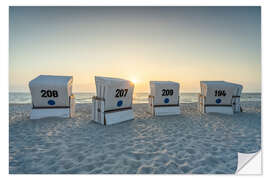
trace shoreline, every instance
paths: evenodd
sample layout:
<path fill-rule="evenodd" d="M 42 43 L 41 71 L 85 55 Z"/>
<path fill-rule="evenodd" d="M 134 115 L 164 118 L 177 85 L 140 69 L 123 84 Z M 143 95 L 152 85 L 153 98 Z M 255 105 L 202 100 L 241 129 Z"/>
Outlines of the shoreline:
<path fill-rule="evenodd" d="M 259 103 L 257 102 L 263 103 L 260 101 L 241 101 L 240 104 L 253 103 Z M 31 103 L 9 103 L 9 107 L 11 105 L 31 105 Z M 183 102 L 179 103 L 180 105 L 183 104 L 196 104 L 199 102 Z M 86 102 L 79 103 L 81 102 L 76 102 L 76 105 L 79 104 L 83 104 L 87 105 L 88 104 L 92 104 L 92 102 L 88 102 L 84 103 Z M 133 103 L 133 105 L 148 104 L 147 102 L 142 102 L 144 103 Z M 76 99 L 74 100 L 76 101 Z"/>

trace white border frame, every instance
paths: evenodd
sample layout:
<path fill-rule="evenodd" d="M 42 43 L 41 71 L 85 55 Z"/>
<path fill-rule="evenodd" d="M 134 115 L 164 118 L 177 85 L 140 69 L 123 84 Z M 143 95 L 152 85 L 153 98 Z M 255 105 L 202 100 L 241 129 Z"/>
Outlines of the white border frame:
<path fill-rule="evenodd" d="M 9 10 L 8 6 L 33 6 L 31 5 L 40 6 L 261 6 L 262 12 L 262 57 L 262 123 L 262 145 L 263 149 L 269 149 L 269 141 L 263 141 L 263 139 L 268 139 L 270 131 L 264 131 L 264 127 L 270 127 L 269 103 L 270 97 L 269 90 L 270 92 L 270 84 L 267 80 L 267 77 L 270 77 L 270 71 L 268 70 L 270 67 L 269 45 L 270 36 L 269 38 L 270 31 L 269 20 L 270 15 L 269 0 L 165 0 L 113 0 L 93 0 L 89 2 L 86 0 L 60 0 L 57 2 L 54 0 L 10 0 L 12 1 L 2 0 L 0 8 L 1 19 L 0 38 L 0 60 L 1 86 L 0 91 L 2 96 L 1 99 L 1 107 L 0 107 L 2 116 L 1 121 L 1 140 L 2 144 L 1 153 L 1 166 L 0 166 L 2 178 L 38 179 L 36 178 L 47 179 L 48 177 L 44 175 L 38 177 L 34 176 L 8 175 L 8 164 L 9 160 L 8 147 L 8 117 L 8 96 L 7 96 L 9 88 L 8 84 L 9 82 L 7 78 L 9 74 L 8 69 L 9 62 L 8 61 L 8 41 L 9 37 L 8 22 L 8 16 Z M 134 179 L 139 176 L 128 176 L 110 175 L 109 176 L 97 175 L 93 176 L 81 175 L 75 177 L 78 177 L 87 179 L 95 177 L 100 178 L 125 179 Z M 193 179 L 195 177 L 206 179 L 216 179 L 216 176 L 202 175 L 197 176 L 181 175 L 181 178 Z M 263 178 L 268 178 L 270 171 L 267 170 L 270 166 L 263 161 L 263 167 L 265 167 L 263 174 L 264 174 Z M 140 178 L 147 178 L 164 179 L 164 175 L 160 176 L 152 176 L 140 175 Z M 241 178 L 245 179 L 249 178 L 253 178 L 253 176 L 237 176 L 233 175 L 229 178 Z M 263 154 L 264 159 L 270 159 L 269 154 L 269 153 Z M 178 175 L 170 175 L 169 177 L 173 179 L 179 179 Z M 73 179 L 75 176 L 65 176 L 64 179 Z M 60 178 L 56 175 L 53 175 L 48 178 Z M 227 178 L 227 176 L 220 176 L 217 178 Z"/>

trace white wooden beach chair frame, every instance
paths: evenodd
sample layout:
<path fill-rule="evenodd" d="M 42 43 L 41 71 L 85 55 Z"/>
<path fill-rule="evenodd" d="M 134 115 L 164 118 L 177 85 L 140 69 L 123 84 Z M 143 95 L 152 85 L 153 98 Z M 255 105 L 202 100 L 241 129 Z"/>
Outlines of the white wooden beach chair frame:
<path fill-rule="evenodd" d="M 109 110 L 105 111 L 105 100 L 106 99 L 95 96 L 93 96 L 92 99 L 92 119 L 96 122 L 105 125 L 110 125 L 134 119 L 134 115 L 132 107 L 123 108 L 119 109 Z"/>
<path fill-rule="evenodd" d="M 154 99 L 155 97 L 151 95 L 149 95 L 148 98 L 150 110 L 152 115 L 155 116 L 162 116 L 173 115 L 177 115 L 181 114 L 179 101 L 180 97 L 178 95 L 178 104 L 168 105 L 154 105 Z"/>
<path fill-rule="evenodd" d="M 72 89 L 73 77 L 71 76 L 66 76 L 44 75 L 40 75 L 29 82 L 29 88 L 31 93 L 32 101 L 32 110 L 30 115 L 30 119 L 40 119 L 42 118 L 53 117 L 69 118 L 75 116 L 75 98 L 72 93 Z M 53 104 L 48 103 L 51 101 Z"/>
<path fill-rule="evenodd" d="M 199 95 L 198 96 L 198 110 L 203 113 L 209 113 L 213 112 L 227 114 L 233 114 L 236 112 L 242 112 L 242 109 L 240 105 L 240 98 L 243 87 L 242 85 L 234 83 L 223 81 L 201 81 L 200 83 L 201 91 Z M 224 88 L 224 84 L 227 84 L 229 88 L 234 88 L 234 89 L 233 93 L 231 90 L 230 95 L 231 96 L 226 96 L 230 99 L 227 99 L 225 104 L 221 104 L 215 103 L 211 100 L 212 97 L 209 96 L 207 100 L 207 90 L 208 88 L 212 88 L 218 86 L 222 88 Z M 212 84 L 210 87 L 206 86 L 208 84 Z M 214 87 L 212 83 L 217 84 Z"/>
<path fill-rule="evenodd" d="M 220 104 L 222 105 L 214 104 L 206 104 L 206 96 L 202 95 L 203 94 L 198 94 L 198 108 L 199 112 L 206 113 L 217 113 L 230 114 L 234 114 L 234 112 L 242 112 L 242 109 L 240 105 L 240 96 L 232 96 L 231 99 L 231 103 L 229 104 Z"/>
<path fill-rule="evenodd" d="M 30 115 L 30 119 L 38 119 L 52 117 L 70 118 L 74 117 L 75 115 L 75 99 L 74 95 L 70 95 L 72 96 L 69 96 L 69 106 L 65 106 L 51 107 L 35 107 L 32 103 L 32 110 Z"/>

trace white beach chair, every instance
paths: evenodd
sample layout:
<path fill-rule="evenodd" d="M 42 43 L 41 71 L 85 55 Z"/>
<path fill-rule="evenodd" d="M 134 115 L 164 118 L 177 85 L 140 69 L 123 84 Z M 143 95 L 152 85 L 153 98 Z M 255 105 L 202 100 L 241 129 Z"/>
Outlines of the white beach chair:
<path fill-rule="evenodd" d="M 133 94 L 134 88 L 134 84 L 127 80 L 115 78 L 101 77 L 97 76 L 95 77 L 96 89 L 96 95 L 92 99 L 92 116 L 93 120 L 101 124 L 105 125 L 109 125 L 129 120 L 134 119 L 134 116 L 132 106 Z"/>
<path fill-rule="evenodd" d="M 72 93 L 72 88 L 73 76 L 57 76 L 45 75 L 41 75 L 29 82 L 29 86 L 32 98 L 32 110 L 30 115 L 30 119 L 38 119 L 48 117 L 60 117 L 67 118 L 75 116 L 75 101 L 74 96 Z"/>
<path fill-rule="evenodd" d="M 148 99 L 149 103 L 149 105 L 152 115 L 157 116 L 171 115 L 175 115 L 180 114 L 179 95 L 179 83 L 168 81 L 150 81 L 150 94 Z"/>
<path fill-rule="evenodd" d="M 198 96 L 198 108 L 200 112 L 205 113 L 218 112 L 216 113 L 232 114 L 235 112 L 241 112 L 242 110 L 240 104 L 240 98 L 243 87 L 242 85 L 237 84 L 224 81 L 201 81 L 200 84 L 201 89 L 201 93 Z"/>

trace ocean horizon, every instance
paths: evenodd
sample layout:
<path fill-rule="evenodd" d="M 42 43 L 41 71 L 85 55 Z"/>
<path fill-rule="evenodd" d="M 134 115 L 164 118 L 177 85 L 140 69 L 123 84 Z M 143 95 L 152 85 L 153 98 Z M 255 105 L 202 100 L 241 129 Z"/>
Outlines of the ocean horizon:
<path fill-rule="evenodd" d="M 31 103 L 31 96 L 30 92 L 10 92 L 9 95 L 9 104 L 24 104 Z M 91 93 L 85 92 L 74 92 L 75 98 L 76 103 L 92 103 L 92 97 L 96 95 L 94 92 L 89 92 Z M 192 103 L 197 102 L 198 97 L 198 93 L 194 93 L 182 92 L 184 93 L 180 93 L 180 103 Z M 242 93 L 240 101 L 246 101 L 250 102 L 253 101 L 257 102 L 261 101 L 261 93 L 255 92 L 251 92 L 247 93 Z M 133 98 L 133 103 L 135 104 L 144 103 L 148 103 L 148 97 L 149 93 L 147 92 L 137 92 L 139 93 L 134 93 Z"/>

